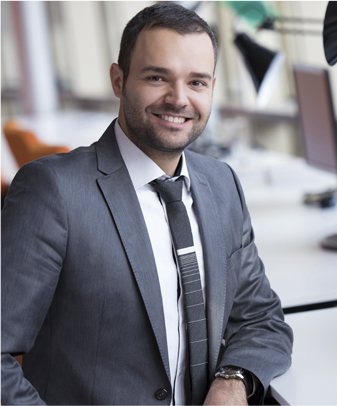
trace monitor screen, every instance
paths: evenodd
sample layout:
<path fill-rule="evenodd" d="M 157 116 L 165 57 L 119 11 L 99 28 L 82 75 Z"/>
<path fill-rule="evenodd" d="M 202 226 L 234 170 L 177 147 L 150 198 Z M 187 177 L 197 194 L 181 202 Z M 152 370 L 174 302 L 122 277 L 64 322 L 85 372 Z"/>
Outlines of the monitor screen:
<path fill-rule="evenodd" d="M 305 158 L 308 164 L 330 172 L 337 173 L 337 135 L 331 91 L 328 73 L 327 69 L 295 65 L 293 68 L 296 87 L 300 119 L 301 123 L 304 153 Z"/>

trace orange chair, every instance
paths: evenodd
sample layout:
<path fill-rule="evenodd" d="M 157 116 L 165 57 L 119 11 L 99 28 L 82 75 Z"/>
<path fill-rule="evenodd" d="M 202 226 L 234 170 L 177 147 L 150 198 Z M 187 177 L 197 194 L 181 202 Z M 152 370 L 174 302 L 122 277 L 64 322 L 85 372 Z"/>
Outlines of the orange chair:
<path fill-rule="evenodd" d="M 1 211 L 2 209 L 4 204 L 4 200 L 7 194 L 9 187 L 7 183 L 3 178 L 1 175 Z"/>
<path fill-rule="evenodd" d="M 3 127 L 3 132 L 6 137 L 8 143 L 17 162 L 20 167 L 25 164 L 41 157 L 57 153 L 66 152 L 71 151 L 67 148 L 62 146 L 50 146 L 40 142 L 32 132 L 21 129 L 16 120 L 8 120 Z"/>

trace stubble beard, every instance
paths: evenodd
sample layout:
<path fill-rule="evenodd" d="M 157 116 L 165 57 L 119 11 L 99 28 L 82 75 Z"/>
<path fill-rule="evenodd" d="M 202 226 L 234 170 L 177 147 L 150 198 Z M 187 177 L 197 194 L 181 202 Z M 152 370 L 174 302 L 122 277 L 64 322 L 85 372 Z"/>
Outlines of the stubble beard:
<path fill-rule="evenodd" d="M 180 142 L 172 143 L 165 136 L 160 134 L 160 130 L 156 129 L 148 117 L 144 119 L 145 115 L 142 110 L 141 105 L 135 97 L 132 101 L 129 97 L 124 87 L 123 92 L 123 110 L 126 127 L 129 138 L 144 152 L 149 155 L 149 151 L 163 156 L 174 157 L 179 156 L 185 148 L 193 142 L 203 131 L 210 115 L 210 110 L 202 120 L 198 113 L 194 112 L 193 120 L 198 120 L 193 126 L 189 133 L 180 138 Z M 185 109 L 177 109 L 170 104 L 160 106 L 160 112 L 179 114 L 184 115 Z M 145 110 L 149 114 L 157 109 L 149 105 Z M 176 128 L 166 129 L 173 133 L 177 133 L 182 130 Z M 179 139 L 179 133 L 175 136 Z"/>

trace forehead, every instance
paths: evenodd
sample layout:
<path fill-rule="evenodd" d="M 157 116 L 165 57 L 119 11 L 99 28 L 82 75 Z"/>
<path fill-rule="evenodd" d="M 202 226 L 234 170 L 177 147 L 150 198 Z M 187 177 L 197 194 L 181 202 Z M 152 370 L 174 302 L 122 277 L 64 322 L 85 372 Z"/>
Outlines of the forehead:
<path fill-rule="evenodd" d="M 182 35 L 173 30 L 162 28 L 155 28 L 148 30 L 143 30 L 138 37 L 135 47 L 131 56 L 130 72 L 140 70 L 146 66 L 158 66 L 170 69 L 175 71 L 183 69 L 185 71 L 206 71 L 213 75 L 214 65 L 214 52 L 212 42 L 207 33 L 195 33 Z"/>

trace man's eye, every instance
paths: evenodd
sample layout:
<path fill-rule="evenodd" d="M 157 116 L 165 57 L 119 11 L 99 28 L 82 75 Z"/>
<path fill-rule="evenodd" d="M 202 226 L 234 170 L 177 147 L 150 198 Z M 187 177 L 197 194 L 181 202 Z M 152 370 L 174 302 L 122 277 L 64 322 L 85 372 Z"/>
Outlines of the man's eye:
<path fill-rule="evenodd" d="M 193 86 L 200 87 L 205 86 L 205 83 L 200 81 L 193 81 L 192 84 Z"/>
<path fill-rule="evenodd" d="M 158 82 L 163 80 L 161 77 L 157 76 L 152 76 L 148 78 L 150 81 L 154 81 Z"/>

